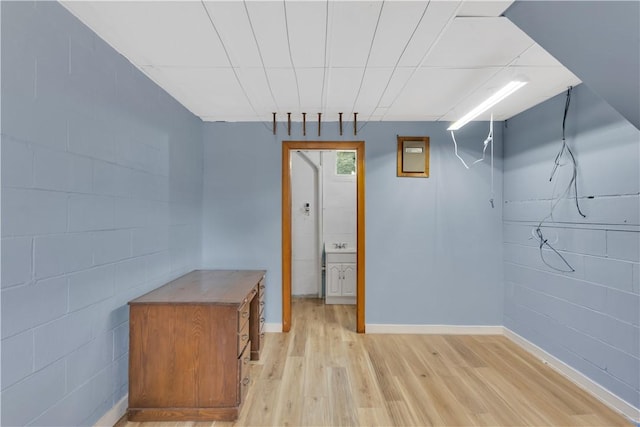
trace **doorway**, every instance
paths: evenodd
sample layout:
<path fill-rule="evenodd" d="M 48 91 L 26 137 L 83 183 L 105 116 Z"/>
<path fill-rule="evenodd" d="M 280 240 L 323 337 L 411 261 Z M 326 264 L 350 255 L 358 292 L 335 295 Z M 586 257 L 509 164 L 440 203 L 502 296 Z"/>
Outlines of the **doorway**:
<path fill-rule="evenodd" d="M 357 165 L 356 170 L 356 269 L 356 332 L 365 333 L 364 303 L 365 299 L 365 225 L 364 220 L 365 200 L 364 187 L 365 178 L 364 141 L 284 141 L 282 151 L 282 284 L 282 322 L 283 332 L 289 332 L 291 328 L 292 271 L 292 226 L 291 203 L 292 198 L 291 189 L 291 153 L 301 150 L 351 150 L 356 152 Z"/>

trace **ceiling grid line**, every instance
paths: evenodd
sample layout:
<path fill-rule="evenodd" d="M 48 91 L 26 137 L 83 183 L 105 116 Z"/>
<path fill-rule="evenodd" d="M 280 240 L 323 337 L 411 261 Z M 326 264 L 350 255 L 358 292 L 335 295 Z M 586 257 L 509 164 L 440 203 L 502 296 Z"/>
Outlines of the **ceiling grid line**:
<path fill-rule="evenodd" d="M 270 131 L 269 127 L 264 121 L 260 120 L 260 116 L 247 93 L 245 88 L 240 79 L 235 68 L 225 44 L 216 26 L 204 1 L 205 0 L 201 0 L 201 3 L 205 11 L 211 25 L 219 39 L 223 49 L 232 71 L 248 103 L 256 116 L 261 123 Z"/>
<path fill-rule="evenodd" d="M 355 107 L 358 99 L 360 95 L 369 62 L 375 41 L 376 35 L 383 11 L 385 0 L 382 0 L 377 20 L 372 37 L 367 57 L 358 89 L 355 97 L 351 111 L 352 113 L 355 112 Z"/>
<path fill-rule="evenodd" d="M 246 14 L 257 49 L 258 53 L 262 66 L 266 82 L 272 99 L 274 103 L 275 111 L 278 111 L 279 109 L 277 101 L 273 91 L 266 67 L 264 61 L 261 49 L 255 32 L 246 1 L 247 0 L 243 0 L 243 3 Z"/>
<path fill-rule="evenodd" d="M 294 63 L 291 48 L 290 36 L 289 31 L 288 19 L 287 15 L 286 0 L 283 0 L 284 15 L 287 41 L 289 56 L 295 80 L 297 92 L 298 110 L 300 110 L 301 106 L 300 90 L 297 72 Z"/>
<path fill-rule="evenodd" d="M 329 0 L 326 0 L 325 19 L 325 31 L 324 46 L 323 67 L 323 71 L 322 84 L 320 106 L 321 112 L 325 112 L 325 85 L 327 69 L 328 68 L 327 61 L 328 34 L 329 18 Z"/>

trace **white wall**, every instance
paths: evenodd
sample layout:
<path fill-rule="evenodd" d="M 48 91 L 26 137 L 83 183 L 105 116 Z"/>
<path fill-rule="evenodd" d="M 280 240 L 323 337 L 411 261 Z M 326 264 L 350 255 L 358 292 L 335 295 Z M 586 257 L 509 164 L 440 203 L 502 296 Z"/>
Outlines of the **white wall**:
<path fill-rule="evenodd" d="M 291 152 L 291 186 L 292 208 L 292 296 L 303 296 L 318 295 L 318 289 L 320 277 L 320 257 L 318 221 L 320 216 L 318 198 L 320 173 L 320 152 Z M 304 211 L 304 203 L 309 203 L 310 207 L 308 214 Z"/>
<path fill-rule="evenodd" d="M 332 247 L 333 243 L 346 243 L 350 247 L 356 247 L 356 223 L 357 219 L 356 198 L 356 176 L 340 176 L 336 174 L 336 151 L 324 151 L 322 155 L 323 179 L 323 241 L 327 248 Z"/>

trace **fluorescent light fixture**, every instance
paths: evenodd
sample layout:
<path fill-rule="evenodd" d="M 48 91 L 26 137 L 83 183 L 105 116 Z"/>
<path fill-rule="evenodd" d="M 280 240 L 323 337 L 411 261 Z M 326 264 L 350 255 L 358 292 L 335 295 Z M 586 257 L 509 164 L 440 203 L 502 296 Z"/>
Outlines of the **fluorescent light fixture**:
<path fill-rule="evenodd" d="M 512 81 L 505 86 L 479 105 L 450 126 L 447 130 L 452 131 L 458 130 L 466 124 L 504 99 L 522 87 L 528 82 L 524 81 Z"/>

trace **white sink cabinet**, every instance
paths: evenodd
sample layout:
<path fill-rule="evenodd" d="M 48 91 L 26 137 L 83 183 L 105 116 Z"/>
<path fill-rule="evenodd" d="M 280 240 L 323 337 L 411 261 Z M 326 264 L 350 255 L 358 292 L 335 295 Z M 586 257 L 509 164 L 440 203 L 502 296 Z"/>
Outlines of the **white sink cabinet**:
<path fill-rule="evenodd" d="M 326 252 L 326 289 L 325 304 L 356 304 L 357 263 L 356 253 L 354 249 L 344 248 L 340 249 L 328 249 Z"/>

